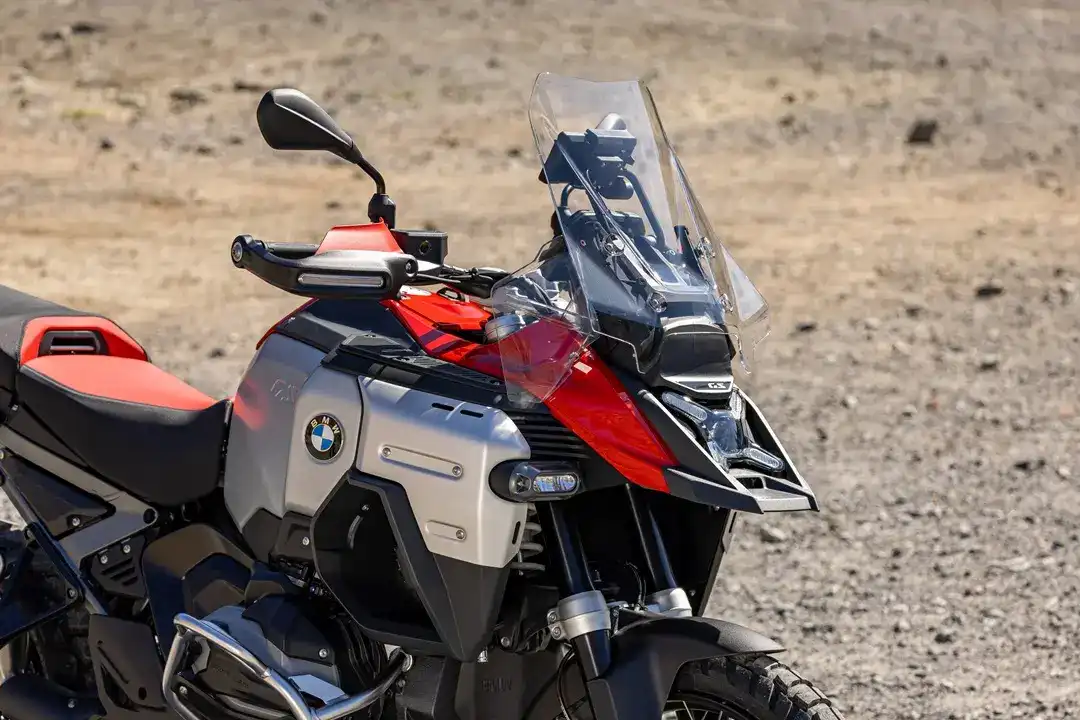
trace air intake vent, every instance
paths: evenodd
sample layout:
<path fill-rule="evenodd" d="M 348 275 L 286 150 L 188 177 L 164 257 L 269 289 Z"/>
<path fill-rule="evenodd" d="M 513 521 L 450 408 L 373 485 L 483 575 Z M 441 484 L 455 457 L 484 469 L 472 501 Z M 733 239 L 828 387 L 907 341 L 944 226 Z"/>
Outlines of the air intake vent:
<path fill-rule="evenodd" d="M 546 409 L 538 412 L 528 412 L 518 411 L 508 413 L 530 446 L 533 460 L 587 460 L 592 452 L 582 440 L 546 411 Z"/>

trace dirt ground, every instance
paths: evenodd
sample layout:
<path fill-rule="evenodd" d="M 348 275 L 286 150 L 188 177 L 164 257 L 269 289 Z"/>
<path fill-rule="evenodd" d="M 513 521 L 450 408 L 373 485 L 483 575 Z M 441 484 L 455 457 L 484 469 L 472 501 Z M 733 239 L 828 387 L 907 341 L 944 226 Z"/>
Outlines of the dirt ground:
<path fill-rule="evenodd" d="M 789 645 L 788 660 L 832 694 L 850 718 L 1080 718 L 1080 581 L 1078 577 L 1080 405 L 1076 361 L 1080 345 L 1080 203 L 1075 192 L 1080 151 L 1080 4 L 1009 0 L 640 0 L 636 2 L 411 0 L 352 2 L 344 0 L 2 0 L 0 9 L 0 282 L 113 317 L 147 345 L 158 362 L 211 393 L 230 393 L 264 329 L 297 302 L 231 267 L 227 253 L 230 239 L 241 231 L 275 241 L 314 241 L 330 224 L 362 221 L 371 184 L 350 167 L 329 157 L 276 154 L 263 146 L 253 119 L 260 92 L 273 85 L 299 86 L 332 111 L 386 176 L 403 226 L 432 226 L 449 231 L 456 264 L 518 265 L 545 233 L 550 206 L 537 172 L 524 108 L 534 75 L 544 70 L 604 78 L 646 77 L 711 221 L 773 304 L 773 333 L 761 350 L 753 391 L 820 494 L 822 514 L 746 519 L 716 590 L 713 611 L 775 635 Z M 918 122 L 936 131 L 927 143 L 905 141 Z"/>

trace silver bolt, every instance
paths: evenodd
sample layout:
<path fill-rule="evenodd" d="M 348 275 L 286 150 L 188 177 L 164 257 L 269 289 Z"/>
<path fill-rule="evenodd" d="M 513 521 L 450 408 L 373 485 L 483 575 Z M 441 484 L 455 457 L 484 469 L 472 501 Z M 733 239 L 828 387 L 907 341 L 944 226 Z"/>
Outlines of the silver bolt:
<path fill-rule="evenodd" d="M 77 595 L 77 591 L 73 588 L 69 588 L 67 591 L 67 596 L 72 599 L 74 599 Z"/>
<path fill-rule="evenodd" d="M 76 706 L 76 701 L 73 699 L 69 699 L 67 706 L 70 709 L 74 709 Z"/>
<path fill-rule="evenodd" d="M 555 623 L 558 619 L 557 611 L 553 610 L 548 613 L 547 618 L 547 622 L 550 624 Z"/>
<path fill-rule="evenodd" d="M 3 460 L 6 456 L 6 454 L 4 450 L 0 449 L 0 460 Z"/>
<path fill-rule="evenodd" d="M 108 563 L 108 558 L 107 554 L 103 553 L 98 557 L 100 564 L 104 565 Z"/>
<path fill-rule="evenodd" d="M 561 638 L 563 634 L 562 628 L 557 627 L 553 627 L 551 630 L 551 634 L 552 638 L 557 640 Z"/>
<path fill-rule="evenodd" d="M 367 512 L 370 510 L 370 506 L 366 504 L 362 506 L 361 511 L 363 512 Z"/>
<path fill-rule="evenodd" d="M 477 658 L 477 663 L 487 663 L 489 658 L 488 657 L 488 653 L 486 649 L 483 649 L 479 654 Z"/>
<path fill-rule="evenodd" d="M 185 697 L 188 693 L 186 686 L 181 686 L 178 690 L 179 694 Z"/>
<path fill-rule="evenodd" d="M 454 465 L 451 470 L 453 477 L 461 477 L 463 472 L 462 467 L 458 465 Z"/>
<path fill-rule="evenodd" d="M 390 448 L 386 447 L 384 447 L 381 452 L 382 457 L 387 458 L 391 456 L 392 452 Z"/>
<path fill-rule="evenodd" d="M 510 637 L 502 637 L 500 640 L 500 645 L 504 648 L 509 648 L 511 644 L 511 640 Z"/>
<path fill-rule="evenodd" d="M 130 554 L 132 549 L 130 545 L 131 544 L 124 544 L 122 548 L 122 552 L 126 555 Z"/>
<path fill-rule="evenodd" d="M 466 532 L 462 529 L 458 529 L 455 534 L 456 538 L 459 540 L 465 540 L 466 536 Z"/>
<path fill-rule="evenodd" d="M 302 546 L 306 547 L 310 545 L 310 541 L 309 537 L 306 536 L 302 538 L 301 542 Z"/>
<path fill-rule="evenodd" d="M 77 528 L 81 526 L 81 518 L 75 516 L 70 519 L 69 523 L 73 528 Z"/>
<path fill-rule="evenodd" d="M 324 649 L 320 649 L 318 654 L 321 659 L 325 659 L 329 657 L 329 652 L 327 649 L 323 648 Z"/>

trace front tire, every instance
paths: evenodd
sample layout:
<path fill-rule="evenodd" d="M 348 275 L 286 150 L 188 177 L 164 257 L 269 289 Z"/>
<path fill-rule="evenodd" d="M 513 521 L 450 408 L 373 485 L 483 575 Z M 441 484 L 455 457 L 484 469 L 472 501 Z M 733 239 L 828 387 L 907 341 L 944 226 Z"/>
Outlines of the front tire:
<path fill-rule="evenodd" d="M 794 671 L 771 656 L 734 656 L 689 663 L 678 674 L 661 720 L 845 720 L 843 716 L 823 693 Z M 570 716 L 576 720 L 586 720 L 593 717 L 586 700 L 582 699 L 570 709 Z"/>
<path fill-rule="evenodd" d="M 771 656 L 760 656 L 753 658 L 731 657 L 714 659 L 690 664 L 683 668 L 676 680 L 664 717 L 701 719 L 701 711 L 723 712 L 723 718 L 742 715 L 751 720 L 844 720 L 843 716 L 826 696 L 810 682 Z M 686 704 L 692 712 L 688 716 L 681 703 Z"/>

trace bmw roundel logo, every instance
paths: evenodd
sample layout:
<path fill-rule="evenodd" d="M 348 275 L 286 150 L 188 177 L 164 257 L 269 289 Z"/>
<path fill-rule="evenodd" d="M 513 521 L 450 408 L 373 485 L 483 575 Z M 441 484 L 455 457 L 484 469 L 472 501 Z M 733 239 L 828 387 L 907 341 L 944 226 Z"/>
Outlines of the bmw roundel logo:
<path fill-rule="evenodd" d="M 341 451 L 343 443 L 343 431 L 340 424 L 336 418 L 327 414 L 321 414 L 312 418 L 305 428 L 305 444 L 309 454 L 316 460 L 322 462 L 328 462 L 334 460 Z"/>

